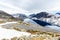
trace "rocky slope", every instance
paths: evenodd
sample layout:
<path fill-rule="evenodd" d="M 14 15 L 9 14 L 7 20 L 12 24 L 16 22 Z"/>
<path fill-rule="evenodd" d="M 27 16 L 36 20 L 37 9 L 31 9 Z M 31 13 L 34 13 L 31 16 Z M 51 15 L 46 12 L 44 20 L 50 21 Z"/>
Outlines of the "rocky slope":
<path fill-rule="evenodd" d="M 19 13 L 15 13 L 17 14 L 12 14 L 12 16 L 18 19 L 23 20 L 26 18 L 28 18 L 25 14 Z"/>
<path fill-rule="evenodd" d="M 21 19 L 20 18 L 17 18 L 1 10 L 0 10 L 0 23 L 4 23 L 4 22 L 12 22 L 12 21 L 23 21 L 21 16 Z M 21 15 L 22 16 L 22 15 Z M 24 18 L 23 19 L 24 19 Z"/>
<path fill-rule="evenodd" d="M 15 18 L 9 14 L 5 12 L 0 10 L 0 22 L 4 22 L 11 21 Z"/>
<path fill-rule="evenodd" d="M 9 19 L 14 18 L 14 17 L 5 12 L 0 10 L 0 18 L 2 18 Z"/>

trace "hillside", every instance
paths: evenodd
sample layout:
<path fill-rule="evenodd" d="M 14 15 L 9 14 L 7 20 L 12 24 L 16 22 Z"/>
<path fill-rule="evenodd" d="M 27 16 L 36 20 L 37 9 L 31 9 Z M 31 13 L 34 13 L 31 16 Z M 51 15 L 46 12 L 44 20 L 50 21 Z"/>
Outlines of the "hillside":
<path fill-rule="evenodd" d="M 13 16 L 5 12 L 0 10 L 0 18 L 9 19 L 15 18 Z"/>
<path fill-rule="evenodd" d="M 49 28 L 44 27 L 42 26 L 36 25 L 29 23 L 25 23 L 21 21 L 19 22 L 12 23 L 11 21 L 11 23 L 7 23 L 4 25 L 0 25 L 0 27 L 7 29 L 15 30 L 21 32 L 26 32 L 31 33 L 31 35 L 27 37 L 26 34 L 24 37 L 24 33 L 22 36 L 18 37 L 16 36 L 10 39 L 12 40 L 15 39 L 13 40 L 18 39 L 22 40 L 19 38 L 23 38 L 24 39 L 25 37 L 25 40 L 29 40 L 27 39 L 31 40 L 35 40 L 36 39 L 37 40 L 39 38 L 41 40 L 45 38 L 46 39 L 47 40 L 46 38 L 55 39 L 57 40 L 58 39 L 60 35 L 60 31 Z M 6 39 L 8 39 L 7 37 Z M 21 34 L 20 33 L 20 35 L 21 35 Z M 48 37 L 48 35 L 49 35 L 49 36 Z M 38 36 L 38 37 L 37 38 L 37 36 Z M 42 36 L 42 37 L 41 38 L 41 36 Z M 47 37 L 45 37 L 45 36 L 46 36 Z"/>

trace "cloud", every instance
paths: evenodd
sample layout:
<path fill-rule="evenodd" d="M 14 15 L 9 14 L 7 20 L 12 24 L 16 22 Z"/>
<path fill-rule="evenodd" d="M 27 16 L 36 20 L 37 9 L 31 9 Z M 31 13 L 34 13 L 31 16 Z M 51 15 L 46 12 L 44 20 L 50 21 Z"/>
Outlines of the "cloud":
<path fill-rule="evenodd" d="M 0 10 L 2 10 L 10 14 L 15 13 L 21 13 L 25 14 L 28 13 L 28 11 L 22 9 L 14 6 L 15 5 L 7 4 L 9 3 L 0 2 Z M 27 14 L 27 15 L 28 15 L 29 14 Z"/>
<path fill-rule="evenodd" d="M 4 5 L 4 7 L 7 7 L 5 8 L 6 9 L 2 8 L 2 9 L 4 9 L 4 10 L 7 9 L 8 12 L 8 8 L 11 11 L 11 13 L 20 12 L 20 13 L 25 13 L 26 14 L 29 13 L 28 16 L 30 13 L 37 13 L 37 12 L 46 11 L 48 12 L 54 13 L 60 10 L 60 0 L 0 0 L 0 5 Z M 1 8 L 0 8 L 1 9 Z"/>

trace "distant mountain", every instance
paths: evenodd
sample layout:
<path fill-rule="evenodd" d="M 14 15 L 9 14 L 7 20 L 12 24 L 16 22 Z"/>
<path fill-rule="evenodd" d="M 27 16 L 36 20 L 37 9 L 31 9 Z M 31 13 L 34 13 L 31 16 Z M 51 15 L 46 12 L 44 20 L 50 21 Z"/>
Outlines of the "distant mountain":
<path fill-rule="evenodd" d="M 42 12 L 38 13 L 32 16 L 30 19 L 32 19 L 36 21 L 36 23 L 37 21 L 39 25 L 40 23 L 38 22 L 41 21 L 43 21 L 45 23 L 45 22 L 53 25 L 58 26 L 60 27 L 60 16 L 58 15 L 51 14 L 46 12 Z M 35 20 L 35 19 L 40 20 L 38 21 Z M 42 22 L 41 24 L 43 25 Z M 46 24 L 44 24 L 44 25 L 45 25 Z"/>
<path fill-rule="evenodd" d="M 36 14 L 33 14 L 29 15 L 29 18 L 32 18 L 36 16 Z"/>
<path fill-rule="evenodd" d="M 0 10 L 0 18 L 9 19 L 15 18 L 13 16 L 5 12 Z"/>
<path fill-rule="evenodd" d="M 30 15 L 32 19 L 33 18 L 35 17 L 38 18 L 38 19 L 43 17 L 44 18 L 49 18 L 53 15 L 48 14 L 50 13 L 45 12 L 41 12 L 39 13 Z"/>
<path fill-rule="evenodd" d="M 24 14 L 16 13 L 17 14 L 12 14 L 13 17 L 24 20 L 24 19 L 28 17 Z"/>
<path fill-rule="evenodd" d="M 49 17 L 47 15 L 49 14 L 46 12 L 39 12 L 41 13 L 37 13 L 36 16 L 38 18 L 45 17 Z"/>

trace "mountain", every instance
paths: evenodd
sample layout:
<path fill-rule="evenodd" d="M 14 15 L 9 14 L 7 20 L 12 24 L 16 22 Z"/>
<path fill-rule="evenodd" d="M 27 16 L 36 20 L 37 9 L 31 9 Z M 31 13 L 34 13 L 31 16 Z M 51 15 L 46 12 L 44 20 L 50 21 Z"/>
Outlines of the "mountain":
<path fill-rule="evenodd" d="M 38 19 L 43 17 L 44 18 L 50 18 L 51 16 L 49 13 L 45 12 L 39 12 L 41 13 L 33 14 L 31 15 L 33 16 L 29 15 L 33 18 L 34 17 L 38 18 Z"/>
<path fill-rule="evenodd" d="M 29 18 L 35 20 L 36 19 L 47 23 L 60 27 L 60 15 L 51 14 L 46 12 L 42 12 L 38 13 L 30 17 L 32 18 Z M 36 22 L 37 22 L 37 21 L 36 20 Z M 38 23 L 39 25 L 39 22 Z"/>
<path fill-rule="evenodd" d="M 49 23 L 46 22 L 46 21 L 40 20 L 40 18 L 42 18 L 42 19 L 46 18 L 46 19 L 51 18 L 52 21 L 52 18 L 51 17 L 53 17 L 54 18 L 54 16 L 48 17 L 47 16 L 44 16 L 45 14 L 44 15 L 42 14 L 43 16 L 42 16 L 41 17 L 39 16 L 38 18 L 34 13 L 32 16 L 36 16 L 37 20 L 34 19 L 28 19 L 27 16 L 24 15 L 24 14 L 15 14 L 12 16 L 6 13 L 7 13 L 2 11 L 0 12 L 0 15 L 1 16 L 0 19 L 3 19 L 2 21 L 4 21 L 4 19 L 7 21 L 7 18 L 9 20 L 10 19 L 16 18 L 18 20 L 18 19 L 23 19 L 24 21 L 14 21 L 14 22 L 6 22 L 6 23 L 2 23 L 2 24 L 0 24 L 0 27 L 2 27 L 2 28 L 0 28 L 0 33 L 2 34 L 0 35 L 1 38 L 9 38 L 10 39 L 10 37 L 14 36 L 16 39 L 17 40 L 17 36 L 22 36 L 21 38 L 18 39 L 18 40 L 22 38 L 22 39 L 26 39 L 24 37 L 26 37 L 27 34 L 27 38 L 30 38 L 31 39 L 30 36 L 32 37 L 31 35 L 29 36 L 29 34 L 25 32 L 28 32 L 32 34 L 32 31 L 34 33 L 36 32 L 36 34 L 33 35 L 33 36 L 37 36 L 40 37 L 41 34 L 42 33 L 42 37 L 44 35 L 45 38 L 45 34 L 48 34 L 51 35 L 50 37 L 52 36 L 52 34 L 54 34 L 53 36 L 55 37 L 55 34 L 60 34 L 60 30 L 59 29 L 60 29 L 60 27 L 57 27 L 55 26 L 53 27 L 53 26 L 43 27 L 47 25 L 52 25 Z M 11 35 L 8 34 L 13 33 Z M 41 14 L 38 14 L 38 15 L 41 15 Z M 21 32 L 21 31 L 24 31 L 24 32 Z M 16 40 L 13 38 L 13 40 Z M 24 37 L 22 35 L 24 35 Z M 35 37 L 35 39 L 37 38 Z M 40 24 L 38 25 L 38 24 Z M 5 29 L 5 28 L 7 28 Z M 14 29 L 16 29 L 14 30 Z M 16 31 L 16 30 L 18 30 Z M 40 33 L 40 32 L 42 32 Z M 36 35 L 36 34 L 38 34 Z M 4 36 L 2 37 L 2 36 Z M 43 17 L 43 18 L 42 17 Z M 56 28 L 57 28 L 57 29 Z M 39 36 L 38 35 L 39 35 Z M 7 37 L 6 37 L 7 36 Z M 28 36 L 29 36 L 29 37 Z M 40 38 L 39 38 L 40 39 Z M 28 39 L 27 40 L 28 40 Z M 32 40 L 33 40 L 33 39 Z"/>
<path fill-rule="evenodd" d="M 17 14 L 12 14 L 12 16 L 18 19 L 24 20 L 24 19 L 28 17 L 24 14 L 16 13 Z"/>
<path fill-rule="evenodd" d="M 30 13 L 29 18 L 32 18 L 37 15 L 35 14 L 31 14 Z"/>
<path fill-rule="evenodd" d="M 0 10 L 0 23 L 2 23 L 10 21 L 14 21 L 15 19 L 13 16 L 5 12 Z"/>
<path fill-rule="evenodd" d="M 51 25 L 51 23 L 45 21 L 44 19 L 46 18 L 50 18 L 54 15 L 52 15 L 46 12 L 42 12 L 35 14 L 31 14 L 30 17 L 31 15 L 30 19 L 31 19 L 37 23 L 38 24 L 42 26 Z"/>
<path fill-rule="evenodd" d="M 9 19 L 15 18 L 13 16 L 5 12 L 0 10 L 0 18 Z"/>

